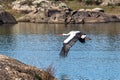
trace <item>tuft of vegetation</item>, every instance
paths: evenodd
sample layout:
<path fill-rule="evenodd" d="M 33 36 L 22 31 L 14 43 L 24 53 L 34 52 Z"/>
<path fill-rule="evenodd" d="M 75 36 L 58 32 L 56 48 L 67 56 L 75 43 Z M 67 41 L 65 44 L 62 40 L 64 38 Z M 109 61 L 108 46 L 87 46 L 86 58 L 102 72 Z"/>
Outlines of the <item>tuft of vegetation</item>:
<path fill-rule="evenodd" d="M 51 80 L 53 78 L 50 76 L 54 75 L 54 70 L 56 69 L 54 69 L 52 64 L 50 65 L 49 65 L 47 69 L 44 70 L 47 72 L 45 78 L 45 80 Z"/>
<path fill-rule="evenodd" d="M 54 75 L 54 69 L 52 64 L 50 65 L 45 69 L 43 70 L 45 71 L 43 76 L 42 74 L 42 77 L 40 76 L 36 73 L 35 76 L 35 80 L 54 80 L 52 79 L 56 80 L 53 75 Z"/>

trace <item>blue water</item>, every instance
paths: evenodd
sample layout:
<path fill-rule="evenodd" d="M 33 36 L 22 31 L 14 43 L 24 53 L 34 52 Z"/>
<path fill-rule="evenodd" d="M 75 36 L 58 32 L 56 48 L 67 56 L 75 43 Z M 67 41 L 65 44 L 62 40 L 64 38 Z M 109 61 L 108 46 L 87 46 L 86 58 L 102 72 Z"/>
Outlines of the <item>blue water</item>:
<path fill-rule="evenodd" d="M 35 66 L 39 68 L 45 69 L 51 65 L 54 69 L 54 75 L 60 80 L 63 78 L 69 78 L 66 80 L 120 80 L 120 23 L 100 24 L 96 24 L 76 25 L 77 26 L 69 25 L 70 26 L 66 27 L 63 25 L 42 25 L 40 24 L 20 23 L 16 25 L 2 25 L 0 28 L 1 35 L 0 36 L 0 53 L 11 57 L 19 60 L 24 63 Z M 88 41 L 87 40 L 85 44 L 78 42 L 71 48 L 69 53 L 67 57 L 63 58 L 59 56 L 59 53 L 61 49 L 63 40 L 67 37 L 60 36 L 57 34 L 68 32 L 72 30 L 78 30 L 86 32 L 87 36 L 88 36 L 92 38 L 92 40 Z M 8 26 L 10 28 L 8 28 L 4 26 Z M 72 26 L 74 27 L 69 27 Z M 7 30 L 10 29 L 9 31 Z"/>

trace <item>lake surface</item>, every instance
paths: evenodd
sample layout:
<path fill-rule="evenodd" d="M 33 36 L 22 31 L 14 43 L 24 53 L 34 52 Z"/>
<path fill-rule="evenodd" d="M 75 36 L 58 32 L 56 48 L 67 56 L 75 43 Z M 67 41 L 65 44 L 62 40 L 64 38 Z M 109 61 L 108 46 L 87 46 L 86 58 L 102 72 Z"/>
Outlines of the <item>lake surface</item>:
<path fill-rule="evenodd" d="M 65 80 L 120 80 L 120 23 L 110 23 L 92 24 L 88 24 L 80 25 L 82 24 L 67 25 L 67 26 L 63 24 L 44 24 L 24 23 L 17 23 L 19 24 L 11 25 L 8 24 L 4 25 L 0 25 L 0 53 L 17 59 L 23 62 L 24 63 L 28 64 L 44 69 L 50 66 L 51 64 L 54 69 L 54 75 L 59 79 L 57 80 L 62 80 L 62 78 L 68 78 Z M 88 41 L 87 40 L 85 44 L 78 42 L 71 48 L 67 57 L 63 58 L 62 59 L 59 55 L 62 46 L 63 40 L 67 38 L 66 37 L 60 36 L 57 34 L 66 33 L 72 30 L 79 30 L 86 33 L 87 35 L 88 36 L 92 38 L 92 40 Z"/>

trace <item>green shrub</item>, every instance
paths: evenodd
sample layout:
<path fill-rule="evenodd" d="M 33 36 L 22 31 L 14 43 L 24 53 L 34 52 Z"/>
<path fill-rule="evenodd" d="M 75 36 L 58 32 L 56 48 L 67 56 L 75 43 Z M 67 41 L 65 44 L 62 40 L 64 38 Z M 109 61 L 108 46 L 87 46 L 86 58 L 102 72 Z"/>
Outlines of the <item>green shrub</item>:
<path fill-rule="evenodd" d="M 88 5 L 92 4 L 92 0 L 83 0 L 83 2 L 87 5 Z"/>
<path fill-rule="evenodd" d="M 98 5 L 103 2 L 101 1 L 103 0 L 83 0 L 81 1 L 87 5 L 92 5 L 95 4 L 93 5 Z"/>

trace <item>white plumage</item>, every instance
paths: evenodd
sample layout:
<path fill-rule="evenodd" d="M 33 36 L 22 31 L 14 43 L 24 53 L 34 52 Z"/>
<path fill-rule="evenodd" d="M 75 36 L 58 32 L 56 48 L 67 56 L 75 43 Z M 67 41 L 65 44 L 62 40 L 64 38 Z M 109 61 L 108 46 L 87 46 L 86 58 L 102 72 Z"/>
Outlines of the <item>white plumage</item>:
<path fill-rule="evenodd" d="M 63 45 L 63 46 L 60 53 L 61 56 L 67 56 L 68 53 L 70 49 L 76 42 L 77 41 L 79 40 L 82 44 L 83 43 L 85 42 L 86 34 L 81 33 L 83 32 L 77 31 L 70 31 L 70 32 L 66 34 L 64 33 L 61 35 L 65 36 L 69 36 L 64 40 Z"/>

